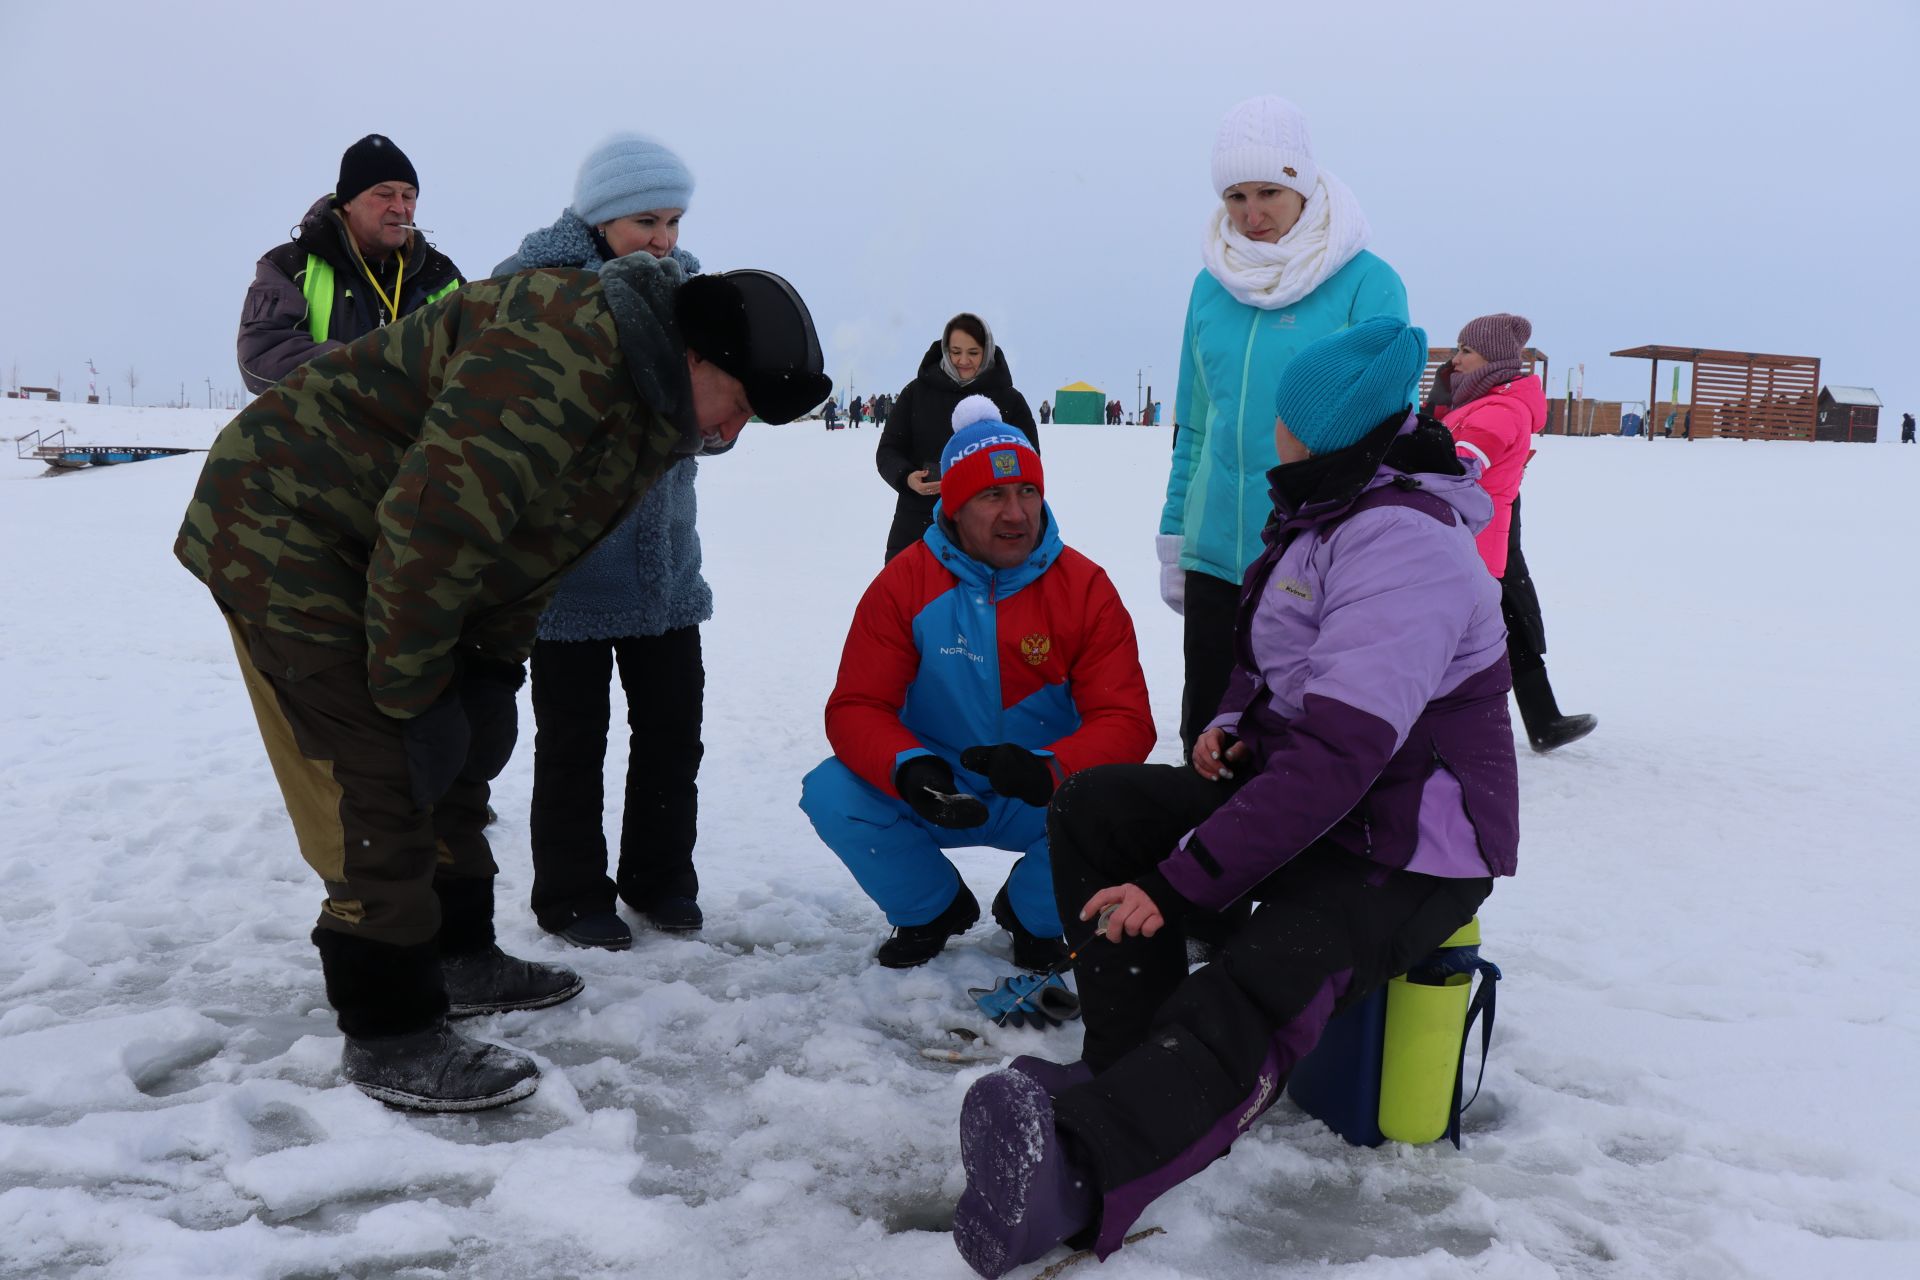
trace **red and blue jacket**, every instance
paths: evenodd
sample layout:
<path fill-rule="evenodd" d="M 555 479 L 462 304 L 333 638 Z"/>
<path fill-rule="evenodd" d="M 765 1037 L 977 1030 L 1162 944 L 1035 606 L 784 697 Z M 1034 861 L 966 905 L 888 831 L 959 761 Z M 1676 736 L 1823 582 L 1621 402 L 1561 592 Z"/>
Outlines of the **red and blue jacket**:
<path fill-rule="evenodd" d="M 1056 782 L 1089 765 L 1143 762 L 1156 740 L 1131 617 L 1103 569 L 1061 542 L 1050 507 L 1038 547 L 1021 565 L 997 571 L 960 551 L 940 518 L 917 543 L 891 560 L 870 585 L 855 612 L 826 714 L 826 733 L 838 759 L 873 787 L 897 796 L 892 777 L 902 761 L 916 755 L 937 754 L 954 767 L 956 778 L 978 794 L 990 790 L 984 777 L 961 769 L 960 752 L 971 746 L 1011 743 L 1051 755 Z"/>

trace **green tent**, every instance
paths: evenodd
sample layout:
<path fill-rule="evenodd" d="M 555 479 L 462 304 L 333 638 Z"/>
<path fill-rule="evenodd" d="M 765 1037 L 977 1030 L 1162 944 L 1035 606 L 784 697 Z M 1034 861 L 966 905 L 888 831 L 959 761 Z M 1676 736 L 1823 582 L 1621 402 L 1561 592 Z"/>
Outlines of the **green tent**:
<path fill-rule="evenodd" d="M 1053 415 L 1055 423 L 1074 424 L 1103 424 L 1105 417 L 1107 398 L 1104 392 L 1084 382 L 1076 382 L 1056 390 Z"/>

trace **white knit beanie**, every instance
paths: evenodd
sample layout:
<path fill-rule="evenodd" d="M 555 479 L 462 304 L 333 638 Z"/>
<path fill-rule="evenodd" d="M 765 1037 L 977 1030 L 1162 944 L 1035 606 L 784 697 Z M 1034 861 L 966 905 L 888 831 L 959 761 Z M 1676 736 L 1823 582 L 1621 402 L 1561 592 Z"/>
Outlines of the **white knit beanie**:
<path fill-rule="evenodd" d="M 1307 125 L 1300 108 L 1285 98 L 1267 95 L 1244 100 L 1228 112 L 1219 127 L 1212 155 L 1213 191 L 1218 195 L 1241 182 L 1266 182 L 1292 189 L 1311 199 L 1319 177 Z"/>

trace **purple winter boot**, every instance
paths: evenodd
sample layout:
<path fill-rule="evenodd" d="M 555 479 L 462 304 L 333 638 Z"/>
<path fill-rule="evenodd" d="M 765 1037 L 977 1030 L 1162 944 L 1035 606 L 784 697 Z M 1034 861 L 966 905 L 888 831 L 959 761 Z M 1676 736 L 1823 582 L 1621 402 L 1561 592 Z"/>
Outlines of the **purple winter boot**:
<path fill-rule="evenodd" d="M 1009 1069 L 1026 1074 L 1041 1084 L 1051 1099 L 1055 1098 L 1068 1089 L 1091 1081 L 1094 1077 L 1093 1070 L 1082 1061 L 1060 1064 L 1028 1055 L 1020 1055 L 1008 1064 Z"/>
<path fill-rule="evenodd" d="M 1042 1083 L 1022 1070 L 1006 1069 L 985 1076 L 970 1088 L 963 1102 L 960 1122 L 962 1159 L 968 1183 L 956 1209 L 952 1231 L 959 1253 L 979 1275 L 993 1280 L 1013 1267 L 1035 1260 L 1095 1220 L 1098 1196 L 1091 1173 L 1076 1162 L 1055 1127 L 1050 1096 Z"/>

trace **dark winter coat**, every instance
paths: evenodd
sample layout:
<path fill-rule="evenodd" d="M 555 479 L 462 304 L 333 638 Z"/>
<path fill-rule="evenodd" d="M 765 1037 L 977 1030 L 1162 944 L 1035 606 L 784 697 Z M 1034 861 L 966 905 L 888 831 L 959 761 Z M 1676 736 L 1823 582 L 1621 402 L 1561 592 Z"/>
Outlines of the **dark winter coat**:
<path fill-rule="evenodd" d="M 470 287 L 306 364 L 243 410 L 214 441 L 175 545 L 175 554 L 231 612 L 250 624 L 360 657 L 373 701 L 388 715 L 409 719 L 431 706 L 454 676 L 459 651 L 518 662 L 532 650 L 538 618 L 561 575 L 622 520 L 670 463 L 701 448 L 672 299 L 685 278 L 677 263 L 640 256 L 608 264 L 601 272 L 538 270 Z"/>
<path fill-rule="evenodd" d="M 258 259 L 255 278 L 245 297 L 237 342 L 238 362 L 248 391 L 261 394 L 311 358 L 358 338 L 394 319 L 368 280 L 369 270 L 389 296 L 395 295 L 396 269 L 404 262 L 397 281 L 399 313 L 402 317 L 458 288 L 463 281 L 454 263 L 414 232 L 405 248 L 384 264 L 368 264 L 359 253 L 340 214 L 324 196 L 309 209 L 292 239 Z"/>
<path fill-rule="evenodd" d="M 899 493 L 885 553 L 889 559 L 917 541 L 932 524 L 937 497 L 917 494 L 907 484 L 908 474 L 922 469 L 937 477 L 942 449 L 953 434 L 951 420 L 956 405 L 968 395 L 983 394 L 994 401 L 1003 421 L 1022 430 L 1039 453 L 1041 445 L 1032 413 L 1023 396 L 1015 389 L 1004 349 L 996 346 L 992 363 L 963 387 L 941 368 L 942 342 L 935 341 L 924 356 L 917 375 L 894 402 L 877 449 L 876 462 L 880 476 Z"/>

